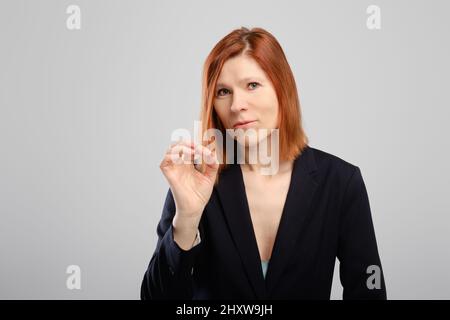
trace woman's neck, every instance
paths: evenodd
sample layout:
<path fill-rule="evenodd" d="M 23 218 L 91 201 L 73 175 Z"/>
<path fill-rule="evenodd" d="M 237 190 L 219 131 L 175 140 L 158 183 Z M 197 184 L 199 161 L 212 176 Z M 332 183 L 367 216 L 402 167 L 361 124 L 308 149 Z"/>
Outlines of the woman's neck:
<path fill-rule="evenodd" d="M 260 163 L 253 164 L 245 163 L 244 164 L 240 164 L 242 172 L 254 174 L 255 173 L 261 172 L 261 169 L 270 167 L 270 163 L 269 165 L 258 164 Z M 279 165 L 277 173 L 274 175 L 281 175 L 283 174 L 292 172 L 294 160 L 285 160 L 283 161 L 279 161 Z M 272 175 L 268 175 L 269 178 Z"/>

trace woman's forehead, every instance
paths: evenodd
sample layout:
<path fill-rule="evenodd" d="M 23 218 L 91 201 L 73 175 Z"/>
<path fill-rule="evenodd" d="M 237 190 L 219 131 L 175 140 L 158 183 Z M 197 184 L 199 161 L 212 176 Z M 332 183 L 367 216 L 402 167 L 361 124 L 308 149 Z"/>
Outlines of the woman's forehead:
<path fill-rule="evenodd" d="M 251 81 L 262 81 L 266 79 L 265 73 L 254 59 L 250 58 L 243 58 L 241 56 L 237 57 L 231 58 L 225 62 L 222 68 L 218 78 L 217 85 L 222 85 L 226 86 L 230 83 L 237 83 L 239 84 Z"/>

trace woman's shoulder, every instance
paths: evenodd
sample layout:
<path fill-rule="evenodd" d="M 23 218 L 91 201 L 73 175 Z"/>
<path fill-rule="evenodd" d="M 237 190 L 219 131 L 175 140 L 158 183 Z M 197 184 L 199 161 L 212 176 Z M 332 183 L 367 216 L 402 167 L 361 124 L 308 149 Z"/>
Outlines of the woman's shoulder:
<path fill-rule="evenodd" d="M 334 154 L 315 147 L 308 146 L 309 152 L 311 153 L 314 160 L 316 169 L 323 177 L 332 178 L 337 178 L 342 181 L 346 181 L 356 172 L 360 171 L 359 167 L 353 161 L 351 162 L 346 158 L 339 154 Z"/>

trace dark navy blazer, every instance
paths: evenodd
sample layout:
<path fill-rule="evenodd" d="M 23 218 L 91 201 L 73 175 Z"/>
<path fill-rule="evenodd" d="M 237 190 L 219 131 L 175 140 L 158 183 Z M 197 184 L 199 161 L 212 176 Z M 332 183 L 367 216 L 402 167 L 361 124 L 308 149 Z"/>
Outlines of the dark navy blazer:
<path fill-rule="evenodd" d="M 340 280 L 343 287 L 343 299 L 386 299 L 385 281 L 378 251 L 367 191 L 359 168 L 329 153 L 307 146 L 295 160 L 288 192 L 277 233 L 266 276 L 263 276 L 260 257 L 249 210 L 240 164 L 231 164 L 221 173 L 218 185 L 214 187 L 211 197 L 203 213 L 199 226 L 201 242 L 189 250 L 183 250 L 173 240 L 172 220 L 175 213 L 175 204 L 170 188 L 165 201 L 161 218 L 157 228 L 158 242 L 143 279 L 141 287 L 141 299 L 329 299 L 336 257 L 340 263 Z"/>

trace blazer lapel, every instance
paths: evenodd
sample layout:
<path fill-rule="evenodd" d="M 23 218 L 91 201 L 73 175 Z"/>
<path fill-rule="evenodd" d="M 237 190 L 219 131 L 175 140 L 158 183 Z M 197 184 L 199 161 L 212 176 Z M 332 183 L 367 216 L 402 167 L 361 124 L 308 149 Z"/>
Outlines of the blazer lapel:
<path fill-rule="evenodd" d="M 262 273 L 260 257 L 249 209 L 242 172 L 239 164 L 230 164 L 221 174 L 217 188 L 218 193 L 229 228 L 248 278 L 258 299 L 267 299 L 276 285 L 286 266 L 293 251 L 296 240 L 306 224 L 306 220 L 309 214 L 309 206 L 318 185 L 313 175 L 317 168 L 312 153 L 308 145 L 303 151 L 300 156 L 295 159 L 289 188 L 282 214 L 266 276 L 265 280 Z"/>
<path fill-rule="evenodd" d="M 245 271 L 253 289 L 257 299 L 264 299 L 266 295 L 264 279 L 256 240 L 249 211 L 241 169 L 239 164 L 229 164 L 221 174 L 217 187 L 218 193 L 227 222 L 233 239 L 241 259 Z"/>
<path fill-rule="evenodd" d="M 299 157 L 295 160 L 290 185 L 277 233 L 265 280 L 268 296 L 270 297 L 284 270 L 290 261 L 291 256 L 295 249 L 296 242 L 300 235 L 304 233 L 304 229 L 307 225 L 307 221 L 311 214 L 310 205 L 318 186 L 316 175 L 317 168 L 312 151 L 308 145 Z"/>

